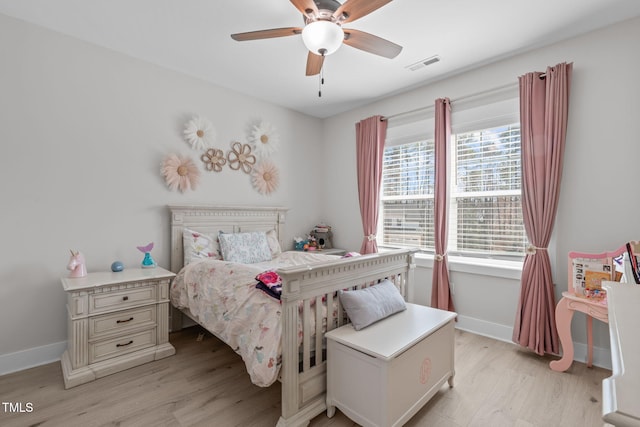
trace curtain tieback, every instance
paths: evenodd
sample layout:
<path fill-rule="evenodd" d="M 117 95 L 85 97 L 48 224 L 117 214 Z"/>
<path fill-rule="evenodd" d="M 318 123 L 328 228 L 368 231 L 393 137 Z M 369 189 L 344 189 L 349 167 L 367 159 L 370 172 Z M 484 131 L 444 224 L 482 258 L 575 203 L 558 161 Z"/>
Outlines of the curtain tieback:
<path fill-rule="evenodd" d="M 446 252 L 443 254 L 435 254 L 434 259 L 436 261 L 440 262 L 444 260 L 444 258 L 447 254 Z"/>
<path fill-rule="evenodd" d="M 369 240 L 367 241 L 375 241 L 376 239 L 376 235 L 374 234 L 369 234 L 369 235 L 365 237 Z"/>
<path fill-rule="evenodd" d="M 534 255 L 538 250 L 542 250 L 546 251 L 547 249 L 548 248 L 537 247 L 531 244 L 527 246 L 526 250 L 526 254 L 530 255 Z"/>

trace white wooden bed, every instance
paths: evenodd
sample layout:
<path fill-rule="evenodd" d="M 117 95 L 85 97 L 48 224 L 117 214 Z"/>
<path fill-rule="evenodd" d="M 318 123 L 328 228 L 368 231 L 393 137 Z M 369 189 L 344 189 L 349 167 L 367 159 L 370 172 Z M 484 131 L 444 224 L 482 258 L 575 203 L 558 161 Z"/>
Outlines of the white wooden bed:
<path fill-rule="evenodd" d="M 353 289 L 365 287 L 387 278 L 393 281 L 406 299 L 413 281 L 414 261 L 413 251 L 398 250 L 377 254 L 337 259 L 327 262 L 303 266 L 282 268 L 277 271 L 282 278 L 282 293 L 281 297 L 282 313 L 282 360 L 279 379 L 282 384 L 282 412 L 277 426 L 303 426 L 326 409 L 326 373 L 324 332 L 349 322 L 337 301 L 336 292 L 341 289 Z M 262 231 L 276 230 L 283 250 L 290 248 L 292 244 L 283 242 L 283 232 L 287 209 L 278 207 L 242 207 L 194 205 L 178 206 L 168 206 L 171 214 L 171 270 L 177 274 L 183 267 L 183 228 L 187 227 L 204 233 Z M 175 308 L 172 312 L 172 331 L 182 328 L 182 314 Z M 337 313 L 327 309 L 328 318 L 322 319 L 322 310 L 312 310 L 313 306 L 323 304 L 331 308 L 335 302 L 338 306 Z M 302 323 L 302 346 L 299 345 L 299 319 Z M 311 321 L 310 316 L 315 316 L 315 322 Z M 183 313 L 189 315 L 186 309 Z"/>

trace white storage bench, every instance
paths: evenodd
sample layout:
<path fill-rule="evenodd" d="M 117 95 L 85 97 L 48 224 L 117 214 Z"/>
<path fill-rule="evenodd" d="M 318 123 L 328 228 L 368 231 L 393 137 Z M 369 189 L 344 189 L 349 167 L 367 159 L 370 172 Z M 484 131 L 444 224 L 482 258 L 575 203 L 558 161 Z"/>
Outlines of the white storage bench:
<path fill-rule="evenodd" d="M 401 426 L 423 407 L 447 380 L 453 387 L 454 367 L 454 322 L 456 313 L 408 303 L 407 310 L 395 314 L 359 331 L 349 324 L 326 333 L 327 345 L 327 416 L 332 417 L 337 407 L 352 420 L 364 426 Z"/>

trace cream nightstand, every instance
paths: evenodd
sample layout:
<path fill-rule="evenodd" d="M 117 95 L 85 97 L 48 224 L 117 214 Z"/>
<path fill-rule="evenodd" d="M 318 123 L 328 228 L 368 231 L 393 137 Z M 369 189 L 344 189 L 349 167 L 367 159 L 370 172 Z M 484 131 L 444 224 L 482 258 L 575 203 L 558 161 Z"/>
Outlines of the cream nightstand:
<path fill-rule="evenodd" d="M 121 272 L 102 272 L 90 273 L 84 278 L 62 278 L 62 285 L 67 294 L 68 332 L 68 346 L 61 359 L 65 388 L 70 388 L 119 371 L 175 354 L 175 349 L 168 341 L 169 285 L 175 274 L 159 267 L 147 269 L 137 268 L 126 269 Z"/>

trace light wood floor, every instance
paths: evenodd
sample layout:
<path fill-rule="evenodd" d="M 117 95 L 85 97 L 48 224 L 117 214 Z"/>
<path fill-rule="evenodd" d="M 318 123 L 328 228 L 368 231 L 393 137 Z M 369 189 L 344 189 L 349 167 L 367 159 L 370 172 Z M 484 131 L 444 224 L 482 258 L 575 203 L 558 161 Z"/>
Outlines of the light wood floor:
<path fill-rule="evenodd" d="M 68 390 L 64 390 L 60 364 L 54 363 L 0 377 L 0 401 L 7 402 L 33 403 L 32 413 L 7 414 L 0 405 L 0 426 L 82 426 L 274 426 L 279 416 L 280 383 L 266 389 L 252 385 L 240 357 L 215 338 L 208 335 L 201 341 L 196 340 L 201 328 L 195 327 L 171 334 L 170 339 L 178 351 L 175 356 L 127 370 Z M 611 375 L 610 371 L 598 368 L 588 369 L 583 363 L 576 363 L 565 373 L 552 372 L 548 367 L 549 357 L 541 358 L 514 345 L 456 330 L 455 387 L 444 386 L 425 407 L 408 422 L 407 426 L 518 426 L 574 426 L 578 427 L 601 426 L 601 380 Z M 323 413 L 310 422 L 313 427 L 339 427 L 356 425 L 339 412 L 330 420 Z"/>

